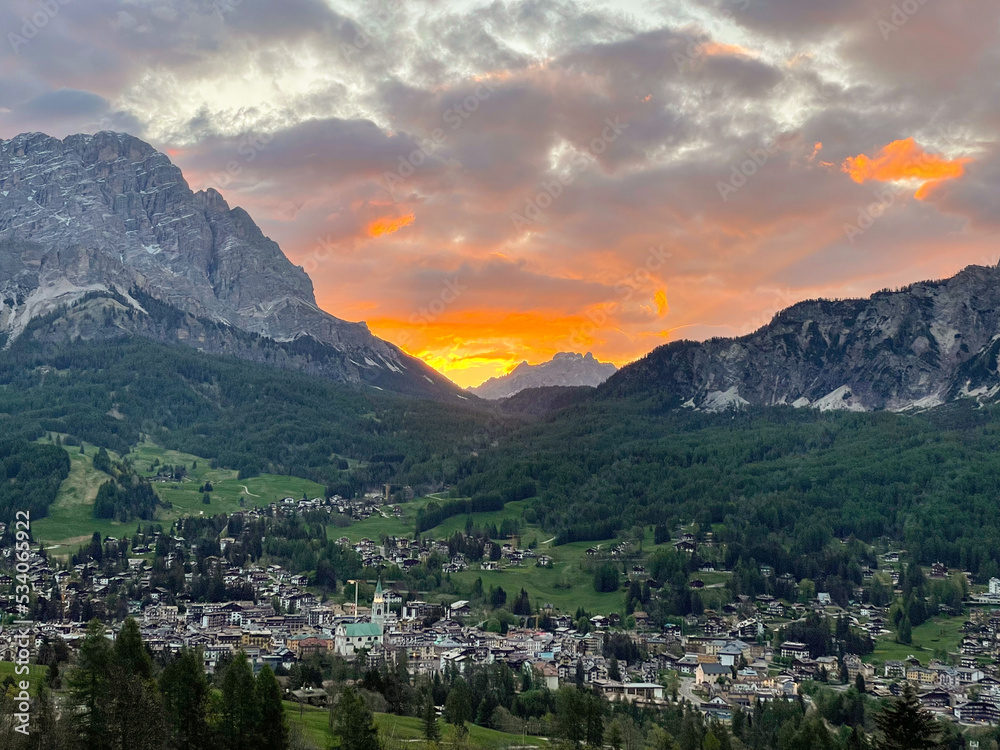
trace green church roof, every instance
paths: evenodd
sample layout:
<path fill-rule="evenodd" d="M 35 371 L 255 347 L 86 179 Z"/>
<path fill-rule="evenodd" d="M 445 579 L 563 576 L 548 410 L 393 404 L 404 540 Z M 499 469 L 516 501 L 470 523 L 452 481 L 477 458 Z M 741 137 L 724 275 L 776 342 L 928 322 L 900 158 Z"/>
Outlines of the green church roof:
<path fill-rule="evenodd" d="M 347 637 L 357 637 L 380 636 L 382 632 L 378 625 L 374 623 L 358 623 L 356 624 L 347 624 L 345 627 Z"/>

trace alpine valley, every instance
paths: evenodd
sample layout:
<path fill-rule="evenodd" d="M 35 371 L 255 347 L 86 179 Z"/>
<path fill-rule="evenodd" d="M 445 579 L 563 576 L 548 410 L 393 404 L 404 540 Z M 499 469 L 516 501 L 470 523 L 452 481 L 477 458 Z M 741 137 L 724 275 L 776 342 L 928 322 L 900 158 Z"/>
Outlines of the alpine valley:
<path fill-rule="evenodd" d="M 78 728 L 120 708 L 168 722 L 178 738 L 195 716 L 203 744 L 170 739 L 169 747 L 246 747 L 229 718 L 260 704 L 246 720 L 271 748 L 288 748 L 287 726 L 296 727 L 295 747 L 376 750 L 384 742 L 440 738 L 436 706 L 444 704 L 449 738 L 472 747 L 550 747 L 551 736 L 579 745 L 694 750 L 864 747 L 893 689 L 876 674 L 915 669 L 916 654 L 957 684 L 999 651 L 983 618 L 970 614 L 1000 586 L 1000 372 L 1000 268 L 971 266 L 954 276 L 860 299 L 800 302 L 744 338 L 670 342 L 617 372 L 588 355 L 562 354 L 538 368 L 525 365 L 471 393 L 366 330 L 318 309 L 309 278 L 238 208 L 213 191 L 193 193 L 169 158 L 129 135 L 106 132 L 57 140 L 34 132 L 0 143 L 0 478 L 0 544 L 14 549 L 18 513 L 31 515 L 28 567 L 34 591 L 20 612 L 37 622 L 39 678 L 75 711 L 51 712 L 45 687 L 32 719 L 76 737 L 57 747 L 164 747 L 160 725 L 131 718 L 112 724 L 113 745 Z M 725 638 L 729 666 L 687 651 Z M 958 725 L 925 725 L 926 733 L 965 748 Z M 973 693 L 964 693 L 966 716 L 992 716 Z M 891 710 L 912 711 L 919 700 L 906 688 Z M 0 575 L 17 587 L 12 558 L 0 558 Z M 358 599 L 372 602 L 371 616 L 359 623 Z M 105 626 L 119 632 L 112 653 Z M 758 707 L 743 710 L 750 690 Z"/>

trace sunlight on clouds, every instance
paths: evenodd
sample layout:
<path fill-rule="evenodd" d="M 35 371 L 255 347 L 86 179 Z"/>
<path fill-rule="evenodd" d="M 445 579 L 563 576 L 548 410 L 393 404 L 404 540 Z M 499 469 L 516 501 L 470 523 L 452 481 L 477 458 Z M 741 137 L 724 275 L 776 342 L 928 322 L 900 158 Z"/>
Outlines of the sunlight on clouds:
<path fill-rule="evenodd" d="M 669 313 L 669 303 L 665 289 L 658 289 L 654 295 L 654 302 L 656 306 L 658 316 L 661 317 Z"/>
<path fill-rule="evenodd" d="M 965 165 L 973 161 L 969 158 L 949 159 L 942 155 L 927 153 L 912 137 L 887 144 L 872 157 L 863 154 L 845 159 L 841 169 L 859 184 L 872 180 L 887 182 L 897 181 L 919 183 L 915 196 L 919 201 L 925 199 L 936 184 L 944 180 L 956 179 L 965 174 Z"/>
<path fill-rule="evenodd" d="M 415 216 L 411 213 L 400 217 L 384 217 L 376 220 L 370 223 L 367 228 L 367 232 L 369 236 L 375 238 L 390 234 L 397 232 L 403 228 L 413 224 L 415 220 Z"/>

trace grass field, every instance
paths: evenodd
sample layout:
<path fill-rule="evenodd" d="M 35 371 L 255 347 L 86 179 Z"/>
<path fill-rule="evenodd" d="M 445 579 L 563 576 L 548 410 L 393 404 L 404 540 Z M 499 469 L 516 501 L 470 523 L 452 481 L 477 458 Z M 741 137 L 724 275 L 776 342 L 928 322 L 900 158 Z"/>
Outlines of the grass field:
<path fill-rule="evenodd" d="M 114 521 L 92 518 L 92 509 L 99 487 L 111 477 L 93 468 L 92 460 L 98 449 L 92 446 L 85 448 L 86 454 L 81 454 L 78 447 L 66 446 L 71 464 L 70 474 L 61 486 L 56 501 L 49 509 L 48 515 L 44 518 L 32 521 L 32 530 L 35 538 L 48 544 L 57 555 L 72 552 L 83 542 L 90 539 L 94 531 L 100 531 L 103 536 L 120 536 L 125 530 L 134 530 L 134 524 L 124 525 Z"/>
<path fill-rule="evenodd" d="M 29 665 L 30 674 L 27 677 L 31 684 L 30 693 L 34 694 L 40 681 L 44 678 L 47 672 L 47 668 L 42 666 L 34 665 Z M 15 674 L 16 665 L 11 662 L 0 662 L 0 683 L 3 683 L 8 676 L 17 681 L 25 680 L 26 676 Z"/>
<path fill-rule="evenodd" d="M 327 710 L 305 706 L 301 708 L 297 703 L 286 701 L 284 705 L 289 725 L 299 727 L 303 735 L 321 748 L 328 748 L 336 741 L 329 729 L 329 719 Z M 421 719 L 377 713 L 374 718 L 383 742 L 399 741 L 410 742 L 423 739 Z M 468 746 L 492 750 L 522 745 L 522 736 L 503 733 L 469 724 Z M 454 727 L 439 720 L 442 733 L 442 744 L 451 744 L 454 740 Z M 526 736 L 523 745 L 541 747 L 549 745 L 546 739 Z"/>
<path fill-rule="evenodd" d="M 482 571 L 474 564 L 469 570 L 452 575 L 452 580 L 470 588 L 477 577 L 481 577 L 486 591 L 492 586 L 503 587 L 510 601 L 523 587 L 535 605 L 550 603 L 559 610 L 572 614 L 580 607 L 591 613 L 607 613 L 621 611 L 625 605 L 623 591 L 604 593 L 594 590 L 592 566 L 596 564 L 586 554 L 586 550 L 592 547 L 608 548 L 613 541 L 595 542 L 577 542 L 555 546 L 551 537 L 538 528 L 528 525 L 522 530 L 521 543 L 524 547 L 534 538 L 538 543 L 534 550 L 539 554 L 551 556 L 553 563 L 552 568 L 536 567 L 533 562 L 521 567 L 511 567 L 496 571 Z M 494 522 L 493 518 L 513 510 L 520 513 L 520 503 L 511 503 L 505 510 L 492 513 L 474 514 L 474 522 L 478 525 Z M 659 548 L 652 543 L 652 532 L 647 530 L 641 556 L 643 558 Z M 443 524 L 430 532 L 435 536 L 441 535 Z M 465 517 L 461 517 L 460 527 L 464 529 Z M 480 517 L 491 518 L 486 521 Z"/>
<path fill-rule="evenodd" d="M 573 613 L 579 606 L 591 612 L 611 613 L 623 607 L 623 592 L 599 593 L 593 589 L 592 562 L 585 553 L 590 546 L 609 547 L 613 542 L 579 542 L 554 547 L 552 537 L 536 526 L 522 523 L 528 501 L 509 503 L 503 510 L 470 515 L 475 526 L 500 525 L 506 518 L 522 521 L 520 546 L 534 544 L 537 552 L 553 557 L 552 569 L 528 565 L 496 571 L 472 569 L 451 576 L 461 589 L 470 590 L 477 577 L 482 577 L 484 587 L 502 586 L 512 600 L 523 587 L 536 604 L 550 603 L 562 611 Z M 156 492 L 171 507 L 158 510 L 157 520 L 167 525 L 180 516 L 231 513 L 246 507 L 263 506 L 287 497 L 322 496 L 326 488 L 312 481 L 295 477 L 268 475 L 239 480 L 235 471 L 211 468 L 210 461 L 194 455 L 169 450 L 145 441 L 128 454 L 138 472 L 153 479 L 159 466 L 185 466 L 188 475 L 181 481 L 153 481 Z M 69 555 L 98 531 L 104 536 L 121 536 L 132 533 L 138 523 L 93 519 L 92 508 L 98 489 L 109 477 L 92 466 L 97 447 L 87 446 L 84 453 L 72 446 L 65 448 L 71 460 L 71 471 L 47 517 L 33 522 L 35 537 L 46 543 L 55 555 Z M 446 500 L 440 496 L 429 496 L 400 505 L 402 517 L 376 515 L 345 527 L 327 525 L 327 538 L 378 539 L 384 535 L 412 537 L 417 513 L 430 502 Z M 439 526 L 425 532 L 423 536 L 440 539 L 465 529 L 469 516 L 465 514 L 447 519 Z M 649 528 L 643 543 L 643 557 L 656 549 Z M 211 502 L 206 506 L 200 488 L 207 482 L 212 483 Z M 700 576 L 709 585 L 722 582 L 726 577 L 716 573 Z"/>
<path fill-rule="evenodd" d="M 302 478 L 266 474 L 238 481 L 236 471 L 211 468 L 208 460 L 192 455 L 167 450 L 146 441 L 129 455 L 139 473 L 152 478 L 156 473 L 152 466 L 156 460 L 161 465 L 185 465 L 189 475 L 181 482 L 153 482 L 158 495 L 173 507 L 158 511 L 157 519 L 167 524 L 181 516 L 226 513 L 231 513 L 241 508 L 262 506 L 289 496 L 300 498 L 304 494 L 311 498 L 324 495 L 325 489 L 322 485 Z M 71 460 L 70 476 L 62 483 L 58 496 L 47 517 L 33 522 L 33 531 L 37 539 L 45 542 L 58 554 L 70 553 L 97 530 L 104 536 L 118 536 L 133 531 L 138 522 L 122 524 L 115 521 L 92 518 L 92 508 L 98 489 L 110 477 L 93 468 L 93 458 L 98 449 L 88 445 L 82 455 L 78 447 L 66 447 Z M 200 488 L 208 480 L 213 486 L 210 505 L 203 504 Z"/>
<path fill-rule="evenodd" d="M 944 651 L 950 653 L 957 653 L 962 639 L 962 627 L 965 621 L 965 617 L 952 617 L 950 618 L 934 618 L 912 630 L 912 644 L 908 645 L 896 643 L 892 636 L 879 639 L 876 643 L 874 653 L 865 660 L 880 663 L 888 661 L 905 659 L 912 655 L 926 665 L 936 652 Z"/>

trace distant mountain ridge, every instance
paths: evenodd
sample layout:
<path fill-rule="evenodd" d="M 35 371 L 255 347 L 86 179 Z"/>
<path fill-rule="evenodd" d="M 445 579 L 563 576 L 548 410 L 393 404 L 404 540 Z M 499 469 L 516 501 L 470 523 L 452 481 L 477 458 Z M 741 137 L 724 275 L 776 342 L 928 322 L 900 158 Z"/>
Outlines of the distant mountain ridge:
<path fill-rule="evenodd" d="M 89 311 L 120 335 L 123 331 L 147 336 L 155 328 L 155 338 L 195 346 L 206 351 L 267 360 L 235 342 L 241 333 L 258 337 L 259 347 L 290 367 L 308 369 L 338 381 L 366 383 L 388 390 L 447 398 L 461 397 L 460 389 L 430 367 L 371 334 L 365 324 L 342 321 L 318 308 L 309 275 L 289 261 L 276 243 L 265 236 L 243 208 L 231 208 L 215 189 L 193 193 L 177 166 L 147 143 L 126 134 L 103 132 L 92 135 L 75 135 L 61 140 L 39 133 L 26 133 L 0 143 L 0 332 L 10 341 L 21 335 L 33 320 L 105 293 L 133 313 L 117 310 L 117 317 Z M 170 326 L 150 323 L 135 291 L 177 311 Z M 80 335 L 99 337 L 110 332 L 91 320 L 84 326 L 79 319 L 71 327 Z M 307 344 L 288 355 L 287 346 L 301 341 Z"/>
<path fill-rule="evenodd" d="M 601 395 L 656 395 L 675 406 L 717 411 L 746 405 L 811 407 L 823 410 L 900 410 L 929 408 L 963 397 L 995 402 L 1000 391 L 1000 268 L 971 265 L 949 279 L 916 283 L 897 291 L 882 291 L 866 299 L 804 301 L 778 313 L 767 326 L 740 338 L 713 339 L 705 342 L 679 341 L 664 345 L 618 372 L 598 390 Z"/>
<path fill-rule="evenodd" d="M 524 361 L 504 376 L 491 378 L 480 385 L 467 390 L 481 398 L 492 400 L 508 398 L 526 389 L 554 386 L 598 386 L 618 370 L 614 364 L 600 362 L 589 352 L 585 354 L 562 352 L 556 354 L 552 360 L 536 365 L 531 365 Z"/>

